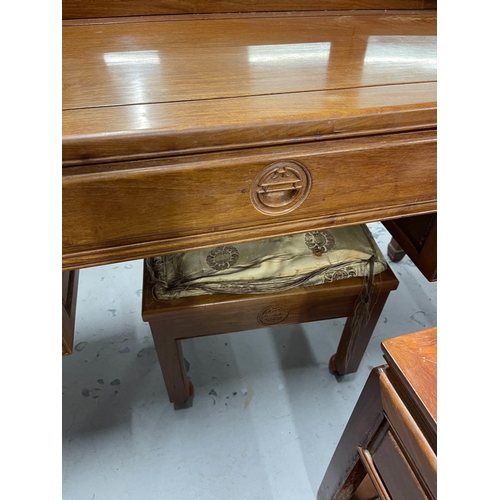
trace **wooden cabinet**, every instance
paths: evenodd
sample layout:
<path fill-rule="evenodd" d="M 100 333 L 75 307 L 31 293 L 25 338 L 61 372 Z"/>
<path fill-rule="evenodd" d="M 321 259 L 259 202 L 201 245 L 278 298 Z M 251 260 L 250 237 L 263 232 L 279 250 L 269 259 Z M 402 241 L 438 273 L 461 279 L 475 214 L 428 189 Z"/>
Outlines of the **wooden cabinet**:
<path fill-rule="evenodd" d="M 381 500 L 411 500 L 436 499 L 437 492 L 437 330 L 434 328 L 388 340 L 381 344 L 388 365 L 373 369 L 333 456 L 318 493 L 318 499 L 322 500 L 358 498 L 355 493 L 367 474 Z"/>

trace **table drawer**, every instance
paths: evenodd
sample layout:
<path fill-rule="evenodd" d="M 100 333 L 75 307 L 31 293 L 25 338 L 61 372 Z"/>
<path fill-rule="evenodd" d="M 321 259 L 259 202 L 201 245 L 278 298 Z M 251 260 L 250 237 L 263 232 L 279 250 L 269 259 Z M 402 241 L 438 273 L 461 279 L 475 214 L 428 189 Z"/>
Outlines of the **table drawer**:
<path fill-rule="evenodd" d="M 149 256 L 196 247 L 254 239 L 347 224 L 364 222 L 408 214 L 428 212 L 436 209 L 436 131 L 427 131 L 331 141 L 299 145 L 180 157 L 167 159 L 81 167 L 63 168 L 63 258 L 67 269 L 77 260 L 81 266 Z"/>

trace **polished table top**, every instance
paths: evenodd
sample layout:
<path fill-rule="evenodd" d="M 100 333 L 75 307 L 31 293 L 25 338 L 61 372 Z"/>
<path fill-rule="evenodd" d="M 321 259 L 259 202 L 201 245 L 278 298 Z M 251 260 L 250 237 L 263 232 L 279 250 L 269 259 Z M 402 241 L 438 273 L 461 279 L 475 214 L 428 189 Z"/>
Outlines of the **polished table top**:
<path fill-rule="evenodd" d="M 115 157 L 150 157 L 188 151 L 210 151 L 237 145 L 273 144 L 294 139 L 326 138 L 361 131 L 407 129 L 436 126 L 436 15 L 431 11 L 417 15 L 373 14 L 348 16 L 319 14 L 259 17 L 221 17 L 208 20 L 169 20 L 168 16 L 157 22 L 143 17 L 127 22 L 91 23 L 63 26 L 63 160 L 67 165 Z M 146 142 L 139 151 L 125 142 L 140 135 Z"/>
<path fill-rule="evenodd" d="M 435 151 L 437 110 L 436 97 L 436 11 L 404 12 L 318 12 L 210 15 L 206 18 L 161 16 L 69 21 L 63 24 L 63 109 L 62 113 L 63 207 L 63 269 L 73 269 L 200 247 L 436 211 Z M 306 179 L 309 198 L 298 208 L 264 216 L 250 199 L 260 171 L 277 161 L 300 163 L 311 176 L 298 181 L 293 189 L 302 189 Z"/>

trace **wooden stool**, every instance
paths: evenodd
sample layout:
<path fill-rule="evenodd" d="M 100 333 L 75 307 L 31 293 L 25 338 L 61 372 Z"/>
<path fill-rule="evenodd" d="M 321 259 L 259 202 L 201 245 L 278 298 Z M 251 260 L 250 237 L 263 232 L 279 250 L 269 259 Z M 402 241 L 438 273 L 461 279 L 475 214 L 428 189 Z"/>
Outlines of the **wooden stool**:
<path fill-rule="evenodd" d="M 370 315 L 368 321 L 358 329 L 353 328 L 353 318 L 357 299 L 365 288 L 365 279 L 357 277 L 314 286 L 267 294 L 238 295 L 228 294 L 217 294 L 186 297 L 159 302 L 154 296 L 148 269 L 144 265 L 143 298 L 142 316 L 144 321 L 149 322 L 170 401 L 174 403 L 184 403 L 193 393 L 193 385 L 188 379 L 185 369 L 181 343 L 183 339 L 248 330 L 278 325 L 292 324 L 344 317 L 348 317 L 336 352 L 330 360 L 330 371 L 340 374 L 348 374 L 356 371 L 390 292 L 398 287 L 399 282 L 389 268 L 375 276 L 370 298 Z"/>

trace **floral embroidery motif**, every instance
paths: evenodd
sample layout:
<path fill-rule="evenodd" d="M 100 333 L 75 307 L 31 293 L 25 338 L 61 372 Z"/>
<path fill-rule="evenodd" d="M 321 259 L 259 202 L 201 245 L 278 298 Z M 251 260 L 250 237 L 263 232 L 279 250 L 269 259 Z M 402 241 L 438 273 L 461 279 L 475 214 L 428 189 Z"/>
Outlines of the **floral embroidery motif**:
<path fill-rule="evenodd" d="M 207 264 L 213 269 L 217 271 L 227 269 L 233 266 L 237 261 L 239 257 L 239 252 L 235 247 L 230 245 L 223 246 L 217 247 L 211 250 L 206 259 Z"/>
<path fill-rule="evenodd" d="M 335 248 L 335 239 L 331 233 L 326 231 L 319 231 L 317 232 L 309 232 L 304 234 L 305 243 L 308 248 L 312 250 L 313 254 L 317 255 L 321 255 Z"/>
<path fill-rule="evenodd" d="M 355 269 L 349 266 L 344 268 L 330 272 L 325 273 L 324 278 L 324 282 L 327 283 L 335 281 L 349 278 L 356 277 L 357 274 Z"/>

